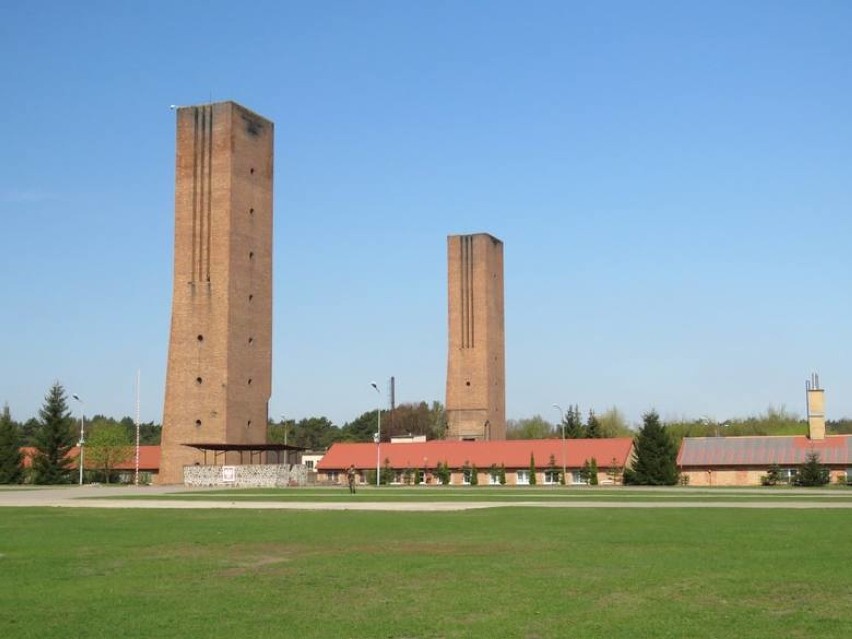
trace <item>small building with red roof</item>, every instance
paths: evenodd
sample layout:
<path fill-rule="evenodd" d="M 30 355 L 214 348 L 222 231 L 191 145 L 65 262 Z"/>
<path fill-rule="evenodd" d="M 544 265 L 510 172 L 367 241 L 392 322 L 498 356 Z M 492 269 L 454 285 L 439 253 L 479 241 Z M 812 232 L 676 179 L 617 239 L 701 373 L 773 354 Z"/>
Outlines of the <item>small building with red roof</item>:
<path fill-rule="evenodd" d="M 826 436 L 822 439 L 815 439 L 804 435 L 796 436 L 740 436 L 718 437 L 687 437 L 682 440 L 677 459 L 678 468 L 691 486 L 735 486 L 760 485 L 771 467 L 776 466 L 780 472 L 782 481 L 791 482 L 802 465 L 806 462 L 810 452 L 818 455 L 820 463 L 829 469 L 831 482 L 844 481 L 852 474 L 852 435 Z"/>
<path fill-rule="evenodd" d="M 155 481 L 159 472 L 160 458 L 160 445 L 140 445 L 139 449 L 139 463 L 140 481 L 144 483 L 151 483 Z M 133 452 L 127 460 L 116 464 L 111 470 L 119 475 L 119 481 L 125 483 L 131 483 L 135 480 L 136 462 L 136 447 L 132 446 Z M 67 457 L 73 460 L 72 474 L 75 479 L 79 468 L 78 462 L 80 451 L 79 446 L 75 446 L 69 450 Z M 23 456 L 23 464 L 25 468 L 30 468 L 32 464 L 32 458 L 35 453 L 35 447 L 25 447 L 21 449 Z M 86 472 L 101 470 L 93 465 L 88 457 L 84 455 L 84 468 Z"/>
<path fill-rule="evenodd" d="M 563 465 L 569 484 L 582 484 L 581 471 L 586 463 L 594 459 L 598 467 L 599 484 L 620 481 L 621 471 L 632 462 L 633 438 L 609 438 L 605 439 L 555 439 L 487 441 L 461 441 L 437 440 L 422 442 L 380 443 L 335 443 L 316 465 L 318 483 L 345 483 L 347 469 L 354 466 L 359 482 L 364 483 L 370 470 L 373 479 L 378 465 L 392 473 L 392 483 L 440 484 L 441 467 L 449 468 L 449 483 L 455 485 L 471 484 L 474 471 L 479 485 L 499 484 L 503 478 L 508 485 L 530 485 L 531 462 L 534 466 L 537 484 L 559 484 Z"/>

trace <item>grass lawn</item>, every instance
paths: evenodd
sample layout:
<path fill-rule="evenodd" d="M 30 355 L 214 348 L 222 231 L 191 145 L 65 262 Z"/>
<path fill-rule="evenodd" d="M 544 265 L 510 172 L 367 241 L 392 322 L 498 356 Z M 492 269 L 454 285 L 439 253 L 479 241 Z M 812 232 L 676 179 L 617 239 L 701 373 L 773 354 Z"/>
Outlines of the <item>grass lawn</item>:
<path fill-rule="evenodd" d="M 848 510 L 629 510 L 505 508 L 449 513 L 149 510 L 0 508 L 0 637 L 299 637 L 437 638 L 442 637 L 665 637 L 682 638 L 843 637 L 852 633 L 852 582 L 849 578 Z"/>

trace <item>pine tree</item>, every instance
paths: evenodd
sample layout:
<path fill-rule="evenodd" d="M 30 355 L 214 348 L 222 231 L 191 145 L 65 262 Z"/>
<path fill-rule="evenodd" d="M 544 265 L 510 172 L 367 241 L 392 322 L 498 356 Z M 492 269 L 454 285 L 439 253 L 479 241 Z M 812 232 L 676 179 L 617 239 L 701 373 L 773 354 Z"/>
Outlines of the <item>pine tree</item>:
<path fill-rule="evenodd" d="M 23 457 L 20 449 L 21 439 L 17 427 L 12 420 L 8 405 L 4 405 L 3 410 L 0 414 L 0 484 L 17 484 L 22 483 L 24 475 L 23 470 Z"/>
<path fill-rule="evenodd" d="M 566 438 L 573 439 L 585 438 L 587 435 L 586 427 L 583 425 L 581 412 L 578 405 L 569 405 L 564 418 L 563 426 Z"/>
<path fill-rule="evenodd" d="M 535 463 L 534 456 L 531 452 L 530 460 L 529 479 L 529 485 L 536 485 L 537 483 L 536 472 L 536 468 Z"/>
<path fill-rule="evenodd" d="M 586 437 L 591 438 L 602 438 L 602 432 L 600 423 L 593 410 L 590 410 L 587 421 L 586 430 Z"/>
<path fill-rule="evenodd" d="M 654 410 L 643 415 L 643 425 L 634 440 L 634 462 L 632 467 L 624 470 L 623 479 L 625 484 L 644 485 L 676 485 L 678 480 L 678 473 L 676 463 L 677 451 L 664 426 L 661 425 L 658 415 Z"/>
<path fill-rule="evenodd" d="M 589 481 L 590 485 L 599 485 L 598 472 L 598 467 L 597 463 L 596 458 L 593 457 L 590 462 L 589 469 Z"/>
<path fill-rule="evenodd" d="M 828 484 L 830 476 L 828 468 L 820 463 L 819 453 L 815 451 L 811 451 L 807 453 L 806 462 L 801 465 L 796 476 L 795 481 L 796 485 L 801 486 L 822 486 Z"/>
<path fill-rule="evenodd" d="M 69 482 L 73 460 L 68 457 L 69 452 L 75 443 L 73 425 L 67 405 L 65 391 L 57 381 L 47 393 L 43 406 L 39 412 L 39 428 L 34 436 L 35 453 L 32 464 L 34 482 L 40 484 L 57 484 Z"/>
<path fill-rule="evenodd" d="M 607 471 L 607 475 L 612 484 L 616 484 L 620 475 L 622 471 L 618 463 L 617 459 L 613 457 L 610 462 L 609 467 Z"/>
<path fill-rule="evenodd" d="M 584 463 L 579 472 L 580 478 L 583 483 L 588 485 L 590 482 L 590 463 L 588 459 L 584 461 Z"/>

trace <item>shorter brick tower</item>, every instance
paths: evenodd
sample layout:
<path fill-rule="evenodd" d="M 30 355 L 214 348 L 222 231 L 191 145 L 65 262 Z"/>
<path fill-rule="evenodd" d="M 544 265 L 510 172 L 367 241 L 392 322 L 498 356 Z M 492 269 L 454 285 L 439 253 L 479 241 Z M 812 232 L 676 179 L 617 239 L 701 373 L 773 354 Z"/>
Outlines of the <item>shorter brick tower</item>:
<path fill-rule="evenodd" d="M 202 453 L 186 444 L 266 444 L 267 406 L 271 391 L 273 123 L 233 102 L 177 108 L 174 283 L 159 479 L 160 483 L 183 483 L 183 466 L 202 463 Z M 238 453 L 219 457 L 218 463 L 239 463 Z"/>
<path fill-rule="evenodd" d="M 446 397 L 447 438 L 461 440 L 504 440 L 506 436 L 505 405 L 505 358 L 503 272 L 503 242 L 487 233 L 448 236 L 448 359 Z"/>

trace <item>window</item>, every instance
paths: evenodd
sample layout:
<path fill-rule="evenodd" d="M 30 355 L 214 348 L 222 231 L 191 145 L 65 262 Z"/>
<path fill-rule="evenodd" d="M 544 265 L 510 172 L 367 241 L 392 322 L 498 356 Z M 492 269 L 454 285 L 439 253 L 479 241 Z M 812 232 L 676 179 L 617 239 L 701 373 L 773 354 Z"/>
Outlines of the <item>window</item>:
<path fill-rule="evenodd" d="M 491 472 L 490 474 L 489 472 L 489 485 L 500 485 L 500 474 L 495 472 Z"/>
<path fill-rule="evenodd" d="M 462 471 L 462 485 L 471 485 L 472 469 L 468 468 L 464 468 Z"/>
<path fill-rule="evenodd" d="M 304 463 L 307 469 L 313 469 L 314 467 L 314 461 L 312 460 L 305 460 Z"/>
<path fill-rule="evenodd" d="M 516 484 L 521 485 L 529 485 L 530 482 L 529 477 L 529 470 L 517 470 L 516 473 Z"/>
<path fill-rule="evenodd" d="M 797 475 L 798 470 L 795 468 L 780 468 L 779 478 L 781 482 L 789 484 L 793 483 Z"/>
<path fill-rule="evenodd" d="M 581 472 L 579 471 L 570 471 L 571 483 L 575 485 L 586 485 L 588 482 L 582 476 Z"/>
<path fill-rule="evenodd" d="M 559 470 L 546 470 L 544 473 L 544 485 L 555 485 L 559 484 L 560 472 Z"/>
<path fill-rule="evenodd" d="M 339 472 L 337 471 L 328 471 L 327 474 L 327 478 L 329 482 L 334 483 L 339 483 Z"/>

